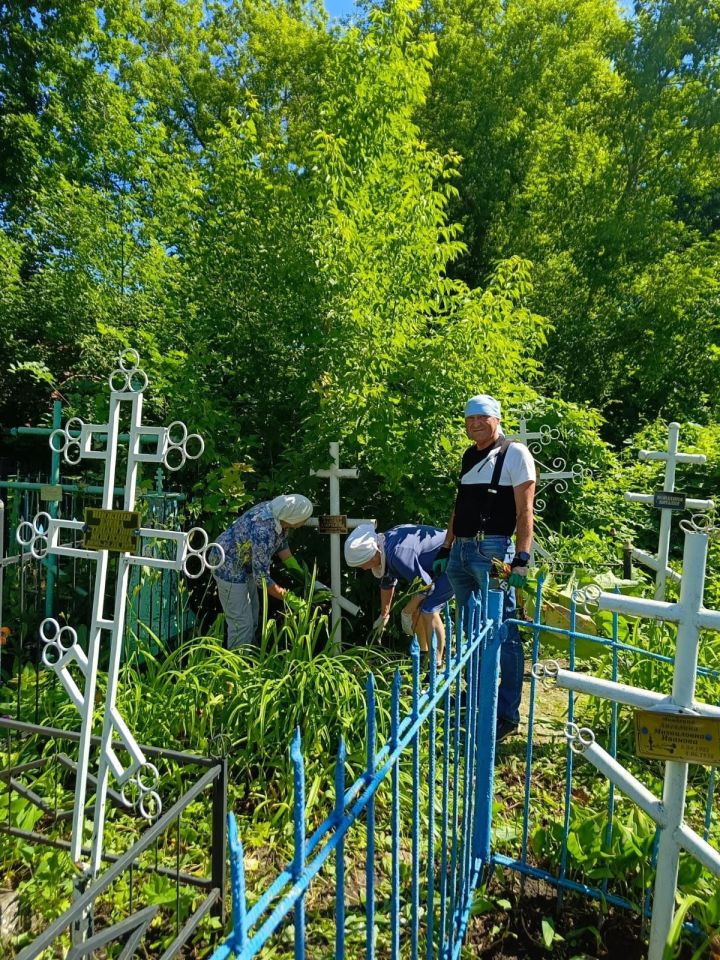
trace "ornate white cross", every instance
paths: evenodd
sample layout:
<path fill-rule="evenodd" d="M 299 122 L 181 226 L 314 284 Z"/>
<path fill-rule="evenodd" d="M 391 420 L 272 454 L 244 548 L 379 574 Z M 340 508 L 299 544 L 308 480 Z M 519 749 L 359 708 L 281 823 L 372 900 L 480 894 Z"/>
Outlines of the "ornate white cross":
<path fill-rule="evenodd" d="M 341 643 L 341 608 L 357 616 L 361 609 L 342 595 L 341 558 L 340 533 L 330 533 L 332 613 L 333 647 L 339 650 Z M 341 468 L 339 464 L 339 443 L 331 442 L 329 446 L 331 461 L 330 469 L 310 470 L 310 475 L 329 479 L 330 503 L 330 516 L 340 516 L 340 478 L 357 478 L 359 472 L 354 468 Z M 375 520 L 347 518 L 347 530 L 352 529 L 364 523 L 375 523 Z M 317 527 L 319 523 L 317 518 L 312 518 L 307 525 Z M 323 584 L 317 583 L 319 589 L 327 589 Z"/>
<path fill-rule="evenodd" d="M 556 493 L 562 494 L 567 493 L 569 488 L 568 481 L 579 483 L 589 476 L 589 471 L 580 464 L 574 464 L 568 469 L 566 460 L 560 457 L 554 458 L 550 467 L 538 459 L 544 447 L 560 438 L 560 429 L 542 423 L 537 431 L 528 431 L 526 413 L 520 413 L 518 431 L 506 439 L 522 442 L 527 446 L 536 461 L 537 467 L 537 482 L 534 509 L 535 513 L 541 513 L 546 507 L 545 493 L 548 487 L 552 485 Z M 537 553 L 549 560 L 550 556 L 537 542 L 533 541 L 532 552 Z"/>
<path fill-rule="evenodd" d="M 566 493 L 569 488 L 568 481 L 579 484 L 590 472 L 580 464 L 574 464 L 568 469 L 566 459 L 559 457 L 555 458 L 550 466 L 542 462 L 539 457 L 545 447 L 552 441 L 560 438 L 560 430 L 543 423 L 537 431 L 528 431 L 526 415 L 520 415 L 518 431 L 506 439 L 519 441 L 526 445 L 537 462 L 538 467 L 535 512 L 542 512 L 546 506 L 546 501 L 541 496 L 547 487 L 552 485 L 556 493 Z"/>
<path fill-rule="evenodd" d="M 681 577 L 668 566 L 672 512 L 671 508 L 661 508 L 661 513 L 658 552 L 655 556 L 633 547 L 632 552 L 633 558 L 656 572 L 656 583 L 655 600 L 663 600 L 665 595 L 665 585 L 668 578 L 678 583 Z M 703 454 L 684 454 L 678 452 L 679 423 L 673 422 L 668 425 L 668 451 L 639 451 L 639 459 L 647 461 L 665 461 L 666 465 L 663 492 L 672 493 L 675 487 L 675 469 L 677 463 L 703 464 L 707 461 Z M 714 504 L 713 500 L 684 499 L 684 507 L 694 510 L 708 510 L 713 508 Z M 654 505 L 654 495 L 625 492 L 625 499 L 629 502 L 635 502 Z"/>
<path fill-rule="evenodd" d="M 596 601 L 600 609 L 631 616 L 645 616 L 678 624 L 674 676 L 671 696 L 561 669 L 556 662 L 533 665 L 535 677 L 554 679 L 559 687 L 670 716 L 720 718 L 720 707 L 694 701 L 700 629 L 720 630 L 720 611 L 705 610 L 703 603 L 708 543 L 709 518 L 700 516 L 680 523 L 686 534 L 679 602 L 671 603 L 596 591 L 588 602 Z M 649 960 L 661 960 L 673 919 L 680 849 L 686 850 L 715 875 L 720 877 L 720 854 L 684 822 L 688 762 L 666 760 L 663 796 L 660 801 L 635 777 L 597 743 L 592 730 L 570 723 L 565 733 L 573 750 L 580 753 L 644 810 L 660 826 L 660 833 L 650 935 Z"/>
<path fill-rule="evenodd" d="M 85 810 L 91 739 L 93 732 L 99 656 L 104 633 L 109 644 L 109 662 L 92 831 L 90 877 L 95 877 L 101 869 L 108 776 L 111 771 L 128 806 L 132 803 L 125 790 L 131 790 L 141 814 L 151 820 L 161 813 L 157 769 L 144 756 L 116 706 L 116 702 L 129 570 L 132 564 L 183 571 L 193 579 L 224 562 L 222 547 L 208 562 L 208 535 L 199 527 L 187 533 L 146 528 L 126 530 L 135 505 L 138 468 L 142 463 L 162 463 L 171 471 L 180 469 L 188 459 L 200 458 L 205 442 L 178 420 L 167 427 L 148 427 L 141 424 L 143 393 L 148 381 L 135 350 L 123 350 L 118 359 L 119 366 L 108 379 L 111 391 L 108 423 L 99 425 L 73 418 L 49 436 L 51 449 L 75 466 L 83 459 L 104 461 L 105 468 L 101 509 L 96 513 L 127 536 L 145 539 L 145 549 L 136 554 L 132 550 L 109 547 L 119 554 L 112 612 L 106 612 L 106 585 L 109 562 L 109 549 L 72 546 L 72 538 L 87 527 L 82 521 L 57 519 L 43 512 L 17 526 L 17 541 L 39 560 L 49 554 L 93 560 L 97 566 L 87 655 L 78 643 L 76 631 L 49 617 L 40 624 L 44 663 L 55 671 L 82 718 L 75 795 L 71 852 L 74 862 L 81 862 L 85 825 Z M 120 431 L 121 406 L 129 406 L 130 422 L 122 513 L 112 511 Z M 170 542 L 174 554 L 166 559 L 153 556 L 153 541 Z M 130 759 L 124 764 L 112 744 L 119 740 Z M 83 679 L 80 689 L 70 670 L 72 663 Z"/>

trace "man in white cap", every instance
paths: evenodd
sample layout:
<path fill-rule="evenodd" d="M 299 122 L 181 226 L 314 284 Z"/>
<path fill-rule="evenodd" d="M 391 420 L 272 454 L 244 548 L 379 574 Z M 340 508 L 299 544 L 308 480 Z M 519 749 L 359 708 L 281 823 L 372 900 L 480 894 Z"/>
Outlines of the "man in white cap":
<path fill-rule="evenodd" d="M 220 601 L 226 618 L 228 645 L 230 649 L 254 643 L 259 619 L 258 585 L 265 583 L 268 595 L 287 602 L 294 595 L 273 581 L 270 575 L 271 558 L 276 554 L 291 572 L 302 572 L 300 565 L 288 547 L 287 530 L 303 526 L 312 514 L 312 505 L 309 499 L 299 494 L 292 494 L 261 503 L 245 512 L 225 531 L 216 540 L 226 553 L 224 563 L 214 572 Z"/>
<path fill-rule="evenodd" d="M 501 410 L 499 402 L 491 396 L 482 394 L 470 399 L 465 408 L 465 430 L 472 444 L 463 455 L 454 510 L 451 516 L 445 541 L 434 565 L 435 573 L 447 570 L 459 606 L 464 606 L 471 593 L 477 591 L 491 572 L 493 558 L 510 561 L 512 569 L 504 599 L 504 620 L 515 615 L 514 587 L 526 587 L 533 533 L 533 506 L 536 476 L 533 458 L 525 444 L 507 441 L 500 428 Z M 524 655 L 518 628 L 512 625 L 507 628 L 500 655 L 501 679 L 498 695 L 497 742 L 517 732 L 524 670 Z M 515 532 L 515 547 L 511 542 Z"/>
<path fill-rule="evenodd" d="M 418 592 L 403 609 L 401 619 L 404 631 L 410 635 L 416 634 L 422 652 L 429 654 L 433 630 L 436 635 L 437 666 L 442 665 L 445 643 L 444 625 L 440 613 L 452 596 L 452 589 L 447 575 L 443 573 L 434 580 L 432 574 L 433 563 L 445 540 L 445 531 L 430 526 L 406 524 L 393 527 L 384 534 L 376 532 L 373 524 L 361 524 L 346 538 L 344 552 L 348 566 L 369 570 L 380 580 L 380 614 L 373 626 L 380 632 L 388 622 L 395 588 L 399 580 L 419 584 Z"/>

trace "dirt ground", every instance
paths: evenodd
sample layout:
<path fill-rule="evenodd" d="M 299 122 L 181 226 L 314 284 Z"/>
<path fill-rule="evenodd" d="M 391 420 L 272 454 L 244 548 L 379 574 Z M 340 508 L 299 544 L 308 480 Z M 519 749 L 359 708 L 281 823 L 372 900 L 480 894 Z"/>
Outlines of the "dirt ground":
<path fill-rule="evenodd" d="M 542 881 L 505 872 L 500 880 L 492 879 L 486 892 L 495 907 L 471 919 L 462 958 L 483 957 L 492 960 L 532 960 L 551 957 L 561 960 L 642 960 L 646 955 L 647 930 L 643 929 L 639 918 L 626 911 L 602 909 L 601 904 L 563 892 L 559 897 L 557 890 Z M 540 752 L 557 749 L 559 757 L 564 757 L 568 693 L 552 684 L 537 683 L 536 688 L 533 738 Z M 521 707 L 521 721 L 518 736 L 507 740 L 498 749 L 498 765 L 501 772 L 504 762 L 523 761 L 527 739 L 530 692 L 530 678 L 526 674 Z"/>
<path fill-rule="evenodd" d="M 527 877 L 522 885 L 519 878 L 515 878 L 512 886 L 504 888 L 493 882 L 487 892 L 494 901 L 509 902 L 507 909 L 496 909 L 471 920 L 463 953 L 463 958 L 480 957 L 497 960 L 545 960 L 551 956 L 560 960 L 643 960 L 647 950 L 639 919 L 625 911 L 602 911 L 599 904 L 565 895 L 559 904 L 557 892 L 543 883 Z M 689 952 L 679 957 L 690 957 Z"/>

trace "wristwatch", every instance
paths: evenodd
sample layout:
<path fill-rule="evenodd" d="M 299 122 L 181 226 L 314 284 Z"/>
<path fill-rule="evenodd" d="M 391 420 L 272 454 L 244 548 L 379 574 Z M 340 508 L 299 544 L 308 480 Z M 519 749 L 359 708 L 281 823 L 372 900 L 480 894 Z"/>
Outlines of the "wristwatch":
<path fill-rule="evenodd" d="M 530 554 L 525 551 L 519 551 L 515 556 L 511 565 L 512 566 L 527 566 L 530 560 Z"/>

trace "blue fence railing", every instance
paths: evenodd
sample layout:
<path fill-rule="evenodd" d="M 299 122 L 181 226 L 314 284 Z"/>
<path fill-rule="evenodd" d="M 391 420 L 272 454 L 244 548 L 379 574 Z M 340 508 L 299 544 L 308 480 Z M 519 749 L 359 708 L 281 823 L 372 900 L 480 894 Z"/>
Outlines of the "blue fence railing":
<path fill-rule="evenodd" d="M 234 927 L 224 943 L 214 951 L 213 960 L 223 960 L 233 954 L 240 960 L 255 956 L 274 937 L 282 937 L 282 952 L 299 958 L 332 954 L 338 960 L 346 956 L 435 957 L 458 958 L 470 915 L 475 888 L 489 859 L 502 599 L 500 591 L 489 591 L 485 610 L 472 599 L 453 629 L 448 617 L 448 657 L 438 676 L 432 654 L 427 688 L 421 680 L 418 641 L 413 641 L 410 710 L 401 717 L 401 677 L 398 671 L 393 681 L 389 740 L 378 750 L 374 676 L 367 679 L 366 765 L 362 774 L 349 788 L 345 781 L 346 755 L 344 742 L 338 747 L 334 781 L 334 808 L 310 837 L 306 838 L 305 767 L 299 730 L 290 745 L 294 776 L 294 857 L 252 907 L 247 900 L 243 853 L 234 817 L 230 816 L 229 831 Z M 327 929 L 316 934 L 305 906 L 312 895 L 312 917 L 334 917 L 334 945 L 327 943 Z M 334 884 L 312 885 L 328 862 L 334 861 Z M 361 891 L 357 873 L 359 861 L 365 868 Z"/>
<path fill-rule="evenodd" d="M 622 830 L 632 805 L 627 800 L 619 811 L 617 787 L 595 774 L 594 794 L 603 793 L 605 805 L 601 847 L 572 820 L 581 807 L 588 782 L 587 770 L 576 771 L 577 760 L 564 733 L 565 723 L 586 723 L 589 709 L 597 715 L 597 700 L 593 708 L 586 698 L 579 709 L 576 704 L 577 692 L 556 690 L 565 701 L 559 718 L 558 699 L 541 715 L 550 698 L 544 684 L 552 688 L 552 673 L 546 681 L 535 667 L 545 660 L 561 662 L 565 669 L 601 675 L 615 682 L 631 683 L 639 664 L 642 668 L 644 685 L 669 693 L 674 656 L 658 637 L 643 646 L 625 626 L 626 636 L 621 640 L 621 621 L 617 614 L 610 615 L 605 637 L 577 629 L 583 610 L 582 590 L 570 599 L 567 610 L 568 628 L 542 623 L 544 604 L 544 578 L 541 574 L 536 588 L 534 621 L 513 620 L 531 640 L 531 665 L 527 711 L 528 736 L 524 749 L 524 782 L 521 812 L 514 830 L 505 830 L 503 840 L 494 844 L 490 864 L 555 887 L 560 903 L 565 890 L 650 917 L 651 909 L 651 877 L 657 853 L 658 832 L 652 825 L 643 891 L 630 890 L 634 868 L 611 865 L 613 855 L 622 864 L 621 856 L 612 848 L 618 825 Z M 716 767 L 695 769 L 695 793 L 705 799 L 696 805 L 696 825 L 705 840 L 709 840 L 716 795 Z M 619 743 L 623 712 L 631 709 L 607 700 L 605 717 L 599 719 L 601 742 L 613 759 L 631 760 L 633 749 Z M 543 851 L 532 841 L 535 830 L 547 829 L 548 823 L 562 824 L 552 851 Z M 553 791 L 560 801 L 554 811 L 548 811 L 546 759 L 552 749 Z M 538 735 L 538 726 L 553 714 L 559 731 L 549 740 Z M 720 679 L 718 671 L 702 665 L 698 667 L 698 676 L 716 682 Z M 660 770 L 655 771 L 661 793 Z M 718 685 L 713 702 L 718 702 Z M 638 851 L 643 841 L 637 836 Z"/>
<path fill-rule="evenodd" d="M 285 956 L 383 957 L 455 960 L 460 955 L 477 887 L 496 867 L 541 881 L 557 891 L 558 905 L 566 891 L 648 915 L 655 840 L 649 837 L 644 890 L 628 892 L 627 878 L 604 868 L 611 858 L 616 830 L 627 819 L 628 803 L 619 808 L 615 786 L 595 783 L 594 811 L 598 791 L 604 791 L 600 851 L 595 861 L 580 848 L 584 842 L 573 819 L 588 788 L 587 770 L 579 778 L 576 761 L 564 734 L 564 725 L 576 718 L 576 693 L 558 691 L 565 705 L 547 694 L 536 671 L 531 669 L 527 703 L 527 742 L 513 741 L 502 752 L 518 757 L 513 778 L 520 797 L 510 797 L 504 788 L 502 832 L 492 822 L 499 650 L 505 628 L 499 626 L 503 594 L 489 590 L 486 610 L 473 600 L 454 628 L 447 616 L 449 654 L 443 671 L 421 683 L 419 649 L 413 641 L 411 709 L 401 717 L 401 676 L 397 672 L 392 688 L 390 737 L 378 752 L 376 747 L 375 690 L 372 674 L 368 681 L 365 771 L 348 789 L 345 779 L 345 745 L 339 744 L 335 774 L 333 811 L 307 839 L 304 785 L 305 769 L 299 730 L 290 746 L 294 772 L 294 858 L 252 906 L 248 904 L 242 846 L 232 814 L 229 829 L 234 928 L 211 958 L 247 960 L 282 937 L 279 954 Z M 621 639 L 619 617 L 613 614 L 603 637 L 577 629 L 584 620 L 574 595 L 566 611 L 569 627 L 542 623 L 544 582 L 539 577 L 533 621 L 513 620 L 531 640 L 530 663 L 559 658 L 566 669 L 599 672 L 613 681 L 626 680 L 634 664 L 668 673 L 674 661 L 669 645 L 640 644 L 631 633 Z M 696 815 L 703 838 L 711 839 L 717 775 L 711 767 L 696 792 L 705 791 Z M 608 752 L 622 760 L 621 705 L 609 703 L 599 731 Z M 315 935 L 305 907 L 310 896 L 312 917 L 334 916 L 334 944 L 329 943 L 326 930 Z M 335 866 L 334 884 L 317 894 L 313 885 L 328 861 Z M 537 831 L 556 826 L 553 849 L 542 851 L 535 842 Z M 358 896 L 357 862 L 364 865 L 363 896 Z M 555 733 L 547 738 L 540 729 L 551 715 Z M 718 672 L 700 666 L 698 676 L 718 680 Z M 390 797 L 377 798 L 385 786 Z M 669 680 L 656 677 L 660 689 Z M 514 821 L 507 808 L 518 809 Z"/>

